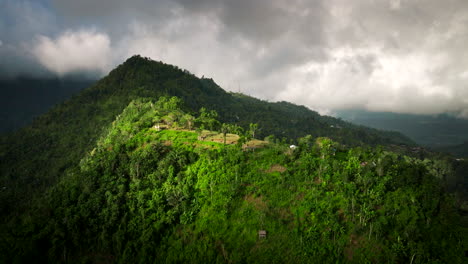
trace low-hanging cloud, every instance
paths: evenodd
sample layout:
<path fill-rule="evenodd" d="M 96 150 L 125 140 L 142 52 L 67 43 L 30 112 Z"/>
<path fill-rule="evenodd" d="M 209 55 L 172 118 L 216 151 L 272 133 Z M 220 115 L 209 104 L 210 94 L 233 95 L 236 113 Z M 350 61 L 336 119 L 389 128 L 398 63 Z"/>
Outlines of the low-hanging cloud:
<path fill-rule="evenodd" d="M 44 66 L 51 71 L 61 76 L 67 73 L 79 71 L 88 72 L 97 71 L 101 73 L 108 71 L 110 64 L 110 60 L 111 50 L 109 37 L 105 34 L 96 32 L 93 30 L 88 31 L 82 30 L 75 32 L 67 31 L 55 39 L 44 36 L 38 36 L 38 43 L 33 49 L 33 53 Z"/>
<path fill-rule="evenodd" d="M 92 70 L 104 73 L 133 54 L 139 54 L 186 68 L 195 74 L 213 77 L 225 89 L 242 92 L 270 100 L 288 100 L 328 114 L 339 109 L 361 109 L 423 114 L 452 113 L 468 118 L 468 55 L 465 51 L 468 40 L 468 3 L 464 0 L 384 0 L 380 1 L 370 0 L 292 0 L 287 2 L 278 0 L 160 0 L 156 1 L 144 0 L 127 1 L 121 0 L 37 0 L 48 2 L 42 16 L 44 26 L 55 19 L 61 21 L 61 27 L 42 27 L 28 31 L 33 26 L 24 25 L 20 27 L 25 32 L 36 32 L 29 37 L 34 57 L 48 69 L 60 74 L 76 70 Z M 16 34 L 13 38 L 25 40 L 24 34 Z M 4 45 L 10 43 L 2 37 Z M 81 30 L 90 27 L 95 30 Z"/>

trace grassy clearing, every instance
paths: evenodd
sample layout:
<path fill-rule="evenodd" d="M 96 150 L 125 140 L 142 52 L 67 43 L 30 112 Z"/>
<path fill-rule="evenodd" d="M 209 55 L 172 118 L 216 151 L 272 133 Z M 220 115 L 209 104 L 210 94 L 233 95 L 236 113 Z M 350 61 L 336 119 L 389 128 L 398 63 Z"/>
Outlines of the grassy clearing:
<path fill-rule="evenodd" d="M 224 139 L 223 134 L 215 131 L 203 130 L 200 136 L 193 130 L 181 129 L 164 129 L 157 132 L 157 139 L 163 142 L 168 145 L 191 145 L 196 147 L 211 148 L 218 148 L 224 146 Z M 254 139 L 242 145 L 244 149 L 249 149 L 260 148 L 266 146 L 268 142 L 256 139 Z M 236 134 L 227 133 L 226 136 L 226 145 L 233 145 L 237 144 L 240 136 Z"/>
<path fill-rule="evenodd" d="M 254 140 L 249 141 L 242 146 L 245 148 L 260 148 L 265 146 L 269 143 L 268 142 L 256 139 L 252 139 Z"/>
<path fill-rule="evenodd" d="M 224 138 L 222 133 L 220 133 L 213 131 L 204 130 L 201 135 L 201 136 L 203 139 L 203 141 L 208 141 L 215 142 L 224 143 Z M 227 134 L 226 135 L 226 144 L 229 145 L 233 144 L 237 144 L 238 141 L 240 137 L 238 135 L 229 133 Z"/>

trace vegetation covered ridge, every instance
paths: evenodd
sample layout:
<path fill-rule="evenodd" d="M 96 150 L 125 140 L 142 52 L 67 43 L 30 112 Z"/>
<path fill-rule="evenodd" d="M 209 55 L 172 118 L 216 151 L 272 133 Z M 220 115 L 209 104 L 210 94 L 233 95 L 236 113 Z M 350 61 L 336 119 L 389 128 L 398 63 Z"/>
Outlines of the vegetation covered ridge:
<path fill-rule="evenodd" d="M 146 99 L 133 99 L 101 135 L 89 152 L 82 157 L 78 167 L 70 169 L 40 198 L 33 201 L 28 212 L 20 213 L 2 226 L 2 237 L 0 247 L 0 262 L 133 263 L 370 263 L 465 263 L 468 234 L 451 196 L 444 191 L 443 183 L 453 173 L 439 160 L 418 159 L 377 148 L 346 147 L 328 138 L 308 135 L 299 139 L 296 147 L 271 135 L 265 141 L 255 140 L 261 127 L 253 123 L 246 129 L 219 122 L 215 111 L 204 109 L 195 114 L 183 110 L 180 98 L 162 97 L 156 102 Z M 249 147 L 249 142 L 256 142 L 262 147 Z"/>
<path fill-rule="evenodd" d="M 326 136 L 336 141 L 349 146 L 370 145 L 413 145 L 412 141 L 397 133 L 385 132 L 354 125 L 331 117 L 322 116 L 304 107 L 285 102 L 271 103 L 240 94 L 227 93 L 211 79 L 197 77 L 187 71 L 177 67 L 138 56 L 133 56 L 113 70 L 105 77 L 66 101 L 53 107 L 49 112 L 36 118 L 31 124 L 20 130 L 6 135 L 0 135 L 0 186 L 7 188 L 0 193 L 0 214 L 9 215 L 18 211 L 28 210 L 28 205 L 33 198 L 52 186 L 69 170 L 76 167 L 80 159 L 93 148 L 96 141 L 104 131 L 132 100 L 143 97 L 155 100 L 162 96 L 177 96 L 184 101 L 183 110 L 189 112 L 197 112 L 203 107 L 208 107 L 218 113 L 218 118 L 222 123 L 235 124 L 248 131 L 251 122 L 259 125 L 255 136 L 261 139 L 271 134 L 282 140 L 293 141 L 308 134 L 315 137 Z M 6 221 L 10 217 L 6 217 L 0 221 Z"/>

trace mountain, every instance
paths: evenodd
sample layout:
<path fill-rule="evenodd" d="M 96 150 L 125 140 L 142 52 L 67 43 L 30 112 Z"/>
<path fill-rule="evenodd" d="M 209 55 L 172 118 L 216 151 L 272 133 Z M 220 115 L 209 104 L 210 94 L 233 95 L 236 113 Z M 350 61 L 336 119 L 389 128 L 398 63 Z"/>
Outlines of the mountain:
<path fill-rule="evenodd" d="M 462 144 L 449 146 L 441 146 L 437 148 L 435 148 L 439 151 L 449 153 L 457 157 L 462 158 L 467 158 L 468 156 L 468 141 L 463 143 Z"/>
<path fill-rule="evenodd" d="M 460 144 L 468 140 L 468 120 L 454 117 L 446 114 L 436 115 L 425 115 L 403 114 L 380 112 L 371 112 L 360 110 L 337 111 L 336 116 L 353 123 L 380 129 L 399 132 L 407 136 L 420 145 L 437 148 L 443 146 Z"/>
<path fill-rule="evenodd" d="M 467 231 L 459 223 L 460 219 L 440 182 L 452 172 L 440 161 L 420 160 L 377 149 L 347 148 L 327 138 L 302 137 L 294 148 L 280 141 L 263 141 L 253 138 L 255 125 L 248 131 L 224 124 L 221 133 L 198 128 L 215 124 L 214 113 L 203 110 L 195 117 L 184 111 L 178 98 L 160 97 L 158 101 L 143 98 L 134 100 L 120 113 L 87 154 L 83 155 L 78 166 L 64 174 L 55 185 L 31 202 L 28 212 L 18 211 L 3 227 L 0 261 L 47 263 L 55 262 L 80 263 L 121 263 L 136 262 L 197 263 L 230 262 L 279 263 L 382 262 L 440 262 L 463 263 Z"/>
<path fill-rule="evenodd" d="M 173 66 L 143 58 L 139 56 L 134 56 L 111 72 L 108 76 L 61 104 L 57 105 L 47 113 L 37 118 L 32 124 L 17 132 L 1 137 L 0 170 L 4 184 L 11 185 L 10 180 L 22 188 L 29 186 L 49 186 L 68 168 L 75 164 L 93 145 L 106 128 L 113 120 L 132 100 L 142 97 L 156 98 L 163 95 L 179 96 L 185 103 L 186 110 L 194 112 L 204 106 L 217 111 L 221 122 L 236 123 L 245 128 L 251 123 L 258 123 L 259 129 L 257 136 L 261 138 L 271 135 L 289 140 L 310 134 L 315 137 L 326 136 L 344 144 L 354 146 L 366 144 L 375 145 L 403 144 L 414 145 L 412 141 L 398 133 L 385 132 L 354 125 L 331 117 L 323 116 L 302 106 L 298 106 L 285 102 L 272 103 L 239 94 L 227 93 L 211 79 L 200 79 L 186 71 Z"/>
<path fill-rule="evenodd" d="M 250 262 L 261 263 L 284 262 L 418 262 L 463 263 L 468 243 L 466 229 L 455 202 L 464 203 L 457 187 L 465 183 L 457 173 L 464 173 L 463 164 L 455 168 L 450 157 L 413 157 L 389 151 L 393 148 L 412 151 L 420 148 L 400 134 L 384 132 L 355 125 L 335 118 L 322 116 L 304 107 L 284 102 L 272 103 L 239 94 L 227 93 L 210 79 L 199 78 L 173 66 L 134 55 L 107 76 L 36 119 L 23 129 L 1 137 L 0 154 L 0 236 L 0 262 L 70 263 L 187 262 Z"/>
<path fill-rule="evenodd" d="M 0 133 L 9 132 L 20 128 L 30 123 L 36 117 L 43 114 L 54 105 L 62 102 L 81 90 L 91 85 L 95 81 L 84 78 L 74 77 L 54 78 L 50 77 L 44 78 L 19 77 L 11 79 L 0 79 L 0 89 L 2 92 L 2 97 L 0 97 Z"/>

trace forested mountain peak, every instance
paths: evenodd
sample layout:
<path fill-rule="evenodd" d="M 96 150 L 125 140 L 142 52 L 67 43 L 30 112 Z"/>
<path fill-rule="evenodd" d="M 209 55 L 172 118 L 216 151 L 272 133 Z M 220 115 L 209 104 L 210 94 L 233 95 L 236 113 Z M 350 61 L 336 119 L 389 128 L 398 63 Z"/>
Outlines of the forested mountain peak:
<path fill-rule="evenodd" d="M 0 224 L 3 230 L 0 248 L 0 261 L 47 263 L 127 263 L 131 262 L 200 263 L 236 262 L 257 263 L 314 263 L 411 262 L 416 263 L 439 262 L 463 263 L 466 235 L 449 195 L 444 192 L 443 180 L 452 176 L 452 170 L 444 162 L 418 159 L 378 149 L 348 148 L 328 138 L 308 135 L 299 139 L 294 147 L 270 136 L 266 141 L 256 140 L 258 124 L 249 124 L 248 130 L 217 120 L 217 112 L 204 108 L 191 113 L 184 110 L 181 98 L 162 96 L 157 101 L 150 98 L 135 98 L 108 124 L 101 135 L 79 159 L 78 164 L 61 173 L 57 181 L 31 200 L 24 211 L 17 208 L 5 208 L 6 198 L 15 199 L 18 195 L 6 196 L 13 184 L 0 193 L 5 217 Z"/>
<path fill-rule="evenodd" d="M 252 97 L 227 93 L 211 79 L 199 78 L 188 72 L 177 67 L 148 59 L 137 55 L 130 58 L 111 72 L 110 74 L 65 102 L 56 106 L 47 113 L 35 119 L 32 124 L 14 133 L 0 137 L 1 150 L 0 155 L 1 159 L 0 168 L 3 182 L 7 185 L 12 184 L 26 188 L 34 186 L 47 186 L 55 182 L 65 170 L 74 164 L 85 152 L 89 150 L 116 116 L 133 100 L 140 98 L 158 98 L 162 96 L 176 96 L 184 101 L 183 109 L 188 112 L 197 112 L 203 107 L 217 111 L 221 122 L 235 124 L 247 129 L 250 123 L 258 124 L 257 137 L 262 138 L 272 135 L 280 139 L 293 143 L 298 138 L 309 134 L 315 137 L 325 136 L 349 146 L 366 145 L 415 144 L 410 140 L 398 133 L 385 132 L 354 125 L 331 117 L 321 116 L 305 107 L 284 102 L 274 103 L 263 101 Z M 44 168 L 44 162 L 50 165 Z"/>
<path fill-rule="evenodd" d="M 229 93 L 224 90 L 211 79 L 203 78 L 198 78 L 186 70 L 161 62 L 154 61 L 148 58 L 135 55 L 120 65 L 96 85 L 93 90 L 107 91 L 107 93 L 120 93 L 124 95 L 134 95 L 151 97 L 163 95 L 177 96 L 184 100 L 186 108 L 197 112 L 202 106 L 206 106 L 217 111 L 220 116 L 220 120 L 238 124 L 245 127 L 250 123 L 258 123 L 261 128 L 259 132 L 262 136 L 272 135 L 293 139 L 311 133 L 318 136 L 328 136 L 344 143 L 352 145 L 367 144 L 396 144 L 415 145 L 410 139 L 398 133 L 378 131 L 374 129 L 356 126 L 338 119 L 326 116 L 321 116 L 316 112 L 304 106 L 300 106 L 287 102 L 269 102 L 238 93 Z"/>
<path fill-rule="evenodd" d="M 244 214 L 244 202 L 260 204 L 261 212 L 253 212 L 256 219 L 247 232 L 251 247 L 257 242 L 251 236 L 251 230 L 267 228 L 255 221 L 268 218 L 271 222 L 270 231 L 276 224 L 277 214 L 284 210 L 285 229 L 278 234 L 299 230 L 304 233 L 302 218 L 317 206 L 323 206 L 330 220 L 341 207 L 350 209 L 357 205 L 347 203 L 354 193 L 363 192 L 372 196 L 376 190 L 383 199 L 389 189 L 395 197 L 403 195 L 399 189 L 410 183 L 413 189 L 422 184 L 429 185 L 414 198 L 408 192 L 405 199 L 418 199 L 429 193 L 438 193 L 439 200 L 427 200 L 427 212 L 437 214 L 437 204 L 444 198 L 442 179 L 450 179 L 452 189 L 462 188 L 465 183 L 458 180 L 449 162 L 418 160 L 386 152 L 397 147 L 403 152 L 415 143 L 400 134 L 371 129 L 319 114 L 305 107 L 285 102 L 268 102 L 245 95 L 226 92 L 211 79 L 199 78 L 185 70 L 135 55 L 115 69 L 107 76 L 33 121 L 31 125 L 0 138 L 0 213 L 4 216 L 0 221 L 1 229 L 16 231 L 4 235 L 16 249 L 1 248 L 3 256 L 13 256 L 24 247 L 32 248 L 27 257 L 41 256 L 42 249 L 54 260 L 86 259 L 100 253 L 84 249 L 85 258 L 79 259 L 81 231 L 75 232 L 83 224 L 86 247 L 95 245 L 95 234 L 100 233 L 99 250 L 125 260 L 136 256 L 142 243 L 163 252 L 170 243 L 153 242 L 171 238 L 170 228 L 180 228 L 179 223 L 190 225 L 201 219 L 197 225 L 183 227 L 187 233 L 193 228 L 205 231 L 196 232 L 210 247 L 219 237 L 203 235 L 210 223 L 225 230 L 230 226 L 218 226 L 230 214 Z M 359 232 L 348 228 L 343 234 L 337 221 L 333 231 L 317 237 L 318 229 L 305 235 L 299 233 L 290 246 L 297 255 L 303 248 L 298 246 L 299 241 L 321 239 L 330 246 L 324 252 L 315 247 L 305 259 L 311 259 L 318 254 L 326 260 L 328 255 L 333 259 L 343 255 L 344 248 L 351 235 L 369 236 L 369 243 L 377 230 L 367 228 L 377 209 L 368 205 L 367 199 L 361 207 L 366 216 L 359 220 Z M 328 197 L 329 205 L 301 205 L 293 210 L 288 209 L 268 210 L 268 203 L 282 209 L 282 196 L 291 203 L 308 192 L 307 202 Z M 183 123 L 189 131 L 177 130 L 155 131 L 161 121 L 176 127 Z M 237 132 L 227 137 L 232 126 L 258 140 L 251 144 L 242 144 L 242 133 Z M 424 245 L 421 235 L 415 243 L 399 242 L 393 246 L 414 248 Z M 192 122 L 204 125 L 198 129 L 220 132 L 211 136 L 193 131 Z M 143 240 L 126 244 L 122 243 L 129 234 L 139 234 Z M 268 141 L 275 144 L 255 151 L 248 151 Z M 330 236 L 340 237 L 341 245 L 331 243 Z M 381 143 L 386 151 L 367 149 Z M 432 258 L 434 254 L 426 252 L 434 246 L 427 245 L 424 258 Z M 407 260 L 407 256 L 391 251 L 395 258 Z M 274 190 L 287 190 L 294 188 L 286 197 Z M 395 239 L 394 235 L 379 231 L 384 238 Z M 325 146 L 317 148 L 318 138 L 324 138 Z M 309 191 L 308 187 L 322 186 L 319 192 Z M 156 255 L 143 252 L 140 260 Z M 225 170 L 226 178 L 218 178 L 219 170 Z M 351 188 L 347 196 L 341 193 L 342 188 Z M 233 220 L 244 222 L 249 218 L 238 217 Z M 238 247 L 234 244 L 226 244 L 233 251 Z M 32 212 L 37 222 L 24 212 Z M 172 111 L 157 109 L 159 104 Z M 382 206 L 383 200 L 377 200 L 375 206 Z M 217 258 L 215 251 L 209 251 L 213 259 Z M 149 196 L 157 200 L 150 206 Z M 157 259 L 173 258 L 162 254 Z M 290 144 L 300 145 L 297 152 Z M 353 186 L 354 178 L 362 185 Z M 359 219 L 354 208 L 354 222 Z M 431 221 L 420 216 L 417 221 Z M 281 243 L 287 241 L 280 237 L 275 238 Z M 209 257 L 200 252 L 199 259 Z M 407 230 L 406 238 L 415 231 Z M 91 227 L 89 220 L 99 224 Z M 129 230 L 141 224 L 141 229 Z M 326 226 L 314 226 L 322 231 Z M 118 243 L 115 249 L 108 243 Z M 406 222 L 397 223 L 402 229 Z M 273 243 L 265 252 L 276 247 Z M 388 199 L 390 209 L 396 210 Z M 316 218 L 307 218 L 308 224 Z M 37 244 L 24 244 L 30 240 Z M 231 212 L 221 215 L 214 212 Z M 348 150 L 358 146 L 365 148 Z M 457 245 L 457 253 L 463 245 Z M 236 257 L 246 260 L 242 254 Z"/>
<path fill-rule="evenodd" d="M 204 89 L 201 91 L 211 94 L 225 94 L 227 93 L 211 79 L 203 78 L 198 78 L 187 70 L 159 61 L 155 61 L 149 58 L 138 55 L 134 55 L 110 72 L 107 78 L 113 80 L 130 80 L 134 82 L 138 85 L 150 85 L 153 83 L 171 79 L 175 80 L 181 78 L 186 78 L 190 80 L 199 82 L 200 87 L 184 87 L 187 89 L 191 88 Z M 164 90 L 167 92 L 172 92 L 168 90 Z"/>

